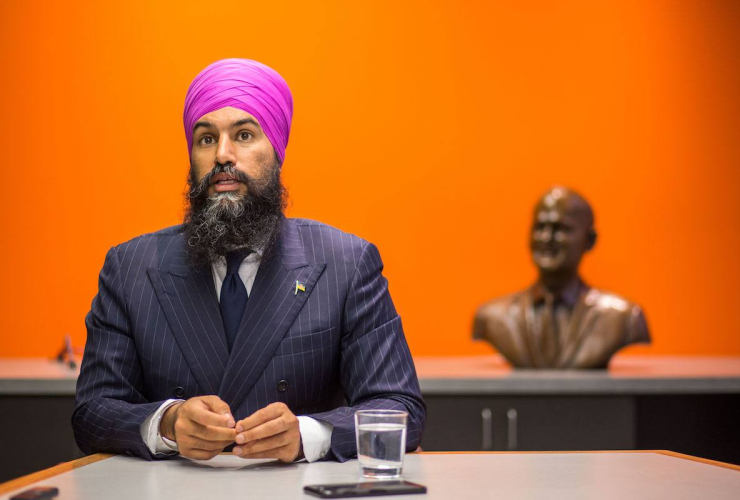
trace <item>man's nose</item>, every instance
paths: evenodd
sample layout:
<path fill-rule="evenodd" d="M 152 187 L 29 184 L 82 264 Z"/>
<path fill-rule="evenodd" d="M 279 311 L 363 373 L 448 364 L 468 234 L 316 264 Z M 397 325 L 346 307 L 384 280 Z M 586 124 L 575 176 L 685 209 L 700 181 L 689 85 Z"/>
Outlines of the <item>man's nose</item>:
<path fill-rule="evenodd" d="M 546 226 L 540 231 L 540 240 L 544 243 L 548 243 L 552 241 L 553 233 L 552 227 Z"/>
<path fill-rule="evenodd" d="M 231 163 L 235 163 L 235 154 L 233 141 L 225 134 L 220 137 L 216 153 L 216 162 L 220 164 Z"/>

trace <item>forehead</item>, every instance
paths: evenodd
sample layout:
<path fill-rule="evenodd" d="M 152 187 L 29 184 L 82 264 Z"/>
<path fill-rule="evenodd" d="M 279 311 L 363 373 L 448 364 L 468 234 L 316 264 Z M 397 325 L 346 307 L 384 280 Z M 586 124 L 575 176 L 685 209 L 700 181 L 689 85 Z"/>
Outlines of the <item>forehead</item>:
<path fill-rule="evenodd" d="M 229 106 L 210 112 L 198 118 L 195 122 L 194 127 L 201 123 L 205 122 L 219 128 L 231 126 L 233 124 L 245 120 L 252 120 L 259 125 L 259 120 L 251 114 L 243 110 Z"/>
<path fill-rule="evenodd" d="M 535 209 L 534 215 L 535 223 L 541 223 L 545 224 L 550 223 L 570 224 L 575 225 L 585 222 L 583 221 L 579 211 L 564 200 L 561 200 L 555 203 L 540 202 Z"/>

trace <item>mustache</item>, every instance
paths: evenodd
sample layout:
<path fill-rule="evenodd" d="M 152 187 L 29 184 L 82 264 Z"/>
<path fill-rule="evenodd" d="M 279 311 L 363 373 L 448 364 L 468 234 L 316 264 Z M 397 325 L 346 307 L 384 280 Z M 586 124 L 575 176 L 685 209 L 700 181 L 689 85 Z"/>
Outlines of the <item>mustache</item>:
<path fill-rule="evenodd" d="M 201 195 L 212 183 L 213 178 L 218 174 L 223 173 L 233 177 L 238 181 L 243 183 L 250 187 L 254 185 L 254 179 L 242 171 L 236 169 L 232 163 L 228 162 L 223 164 L 216 163 L 216 165 L 204 176 L 199 181 L 191 183 L 192 187 L 189 194 L 191 200 Z M 194 180 L 194 172 L 191 167 L 191 174 Z"/>

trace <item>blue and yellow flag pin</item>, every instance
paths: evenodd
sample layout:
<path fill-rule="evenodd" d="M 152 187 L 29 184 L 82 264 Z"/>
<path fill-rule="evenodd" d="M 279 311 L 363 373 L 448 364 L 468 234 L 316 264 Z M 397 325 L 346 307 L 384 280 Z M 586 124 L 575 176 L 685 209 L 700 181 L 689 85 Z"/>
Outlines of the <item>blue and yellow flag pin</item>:
<path fill-rule="evenodd" d="M 295 291 L 294 295 L 297 295 L 298 291 L 306 292 L 305 285 L 299 281 L 296 281 L 295 284 Z"/>

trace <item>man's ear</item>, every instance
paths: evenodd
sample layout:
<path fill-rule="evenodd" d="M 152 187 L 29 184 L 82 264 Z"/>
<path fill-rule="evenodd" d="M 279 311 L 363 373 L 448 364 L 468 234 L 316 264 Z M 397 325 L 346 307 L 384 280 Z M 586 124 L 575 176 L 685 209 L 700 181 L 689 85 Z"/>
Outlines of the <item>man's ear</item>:
<path fill-rule="evenodd" d="M 596 231 L 592 228 L 591 227 L 588 231 L 587 236 L 587 244 L 586 251 L 590 250 L 594 247 L 597 240 L 597 235 Z"/>

